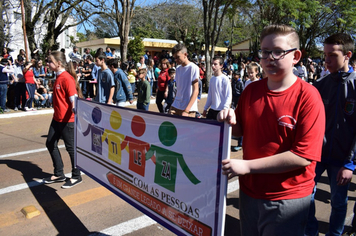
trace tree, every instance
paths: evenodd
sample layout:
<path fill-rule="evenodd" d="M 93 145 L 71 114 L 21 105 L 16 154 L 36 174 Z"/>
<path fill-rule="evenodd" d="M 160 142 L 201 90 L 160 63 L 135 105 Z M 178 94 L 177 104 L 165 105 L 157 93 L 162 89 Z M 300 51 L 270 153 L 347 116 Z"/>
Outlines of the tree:
<path fill-rule="evenodd" d="M 100 0 L 88 1 L 90 0 L 77 0 L 73 1 L 59 0 L 55 0 L 51 1 L 47 0 L 24 0 L 26 32 L 30 51 L 32 52 L 41 45 L 36 44 L 35 35 L 36 29 L 40 28 L 40 30 L 45 29 L 47 32 L 44 37 L 42 47 L 42 51 L 45 52 L 49 49 L 57 49 L 58 47 L 56 41 L 59 35 L 67 29 L 82 23 L 87 20 L 93 15 L 98 13 L 101 8 L 101 4 Z M 70 18 L 74 20 L 72 24 L 66 24 Z M 98 11 L 94 11 L 91 9 L 99 9 Z"/>
<path fill-rule="evenodd" d="M 140 56 L 144 55 L 144 45 L 142 41 L 142 37 L 140 36 L 136 36 L 135 38 L 128 43 L 128 54 L 132 56 L 134 60 L 134 61 L 138 62 L 140 57 Z"/>
<path fill-rule="evenodd" d="M 42 45 L 42 51 L 46 52 L 50 49 L 58 49 L 58 44 L 57 46 L 56 40 L 61 33 L 70 28 L 78 25 L 89 19 L 92 16 L 100 13 L 100 2 L 96 3 L 93 1 L 89 1 L 77 0 L 69 2 L 65 0 L 55 0 L 51 2 L 51 7 L 46 13 L 44 22 L 47 24 L 47 32 L 44 38 Z M 91 9 L 99 9 L 98 11 L 94 11 Z M 68 24 L 66 23 L 71 22 Z"/>
<path fill-rule="evenodd" d="M 131 21 L 134 15 L 134 8 L 136 0 L 114 0 L 115 20 L 116 23 L 119 29 L 120 45 L 120 49 L 122 62 L 127 60 L 127 52 L 129 40 L 129 36 L 130 28 Z"/>
<path fill-rule="evenodd" d="M 211 58 L 213 58 L 215 51 L 215 47 L 219 39 L 219 36 L 224 18 L 226 15 L 229 8 L 233 2 L 238 2 L 235 0 L 227 0 L 223 1 L 217 0 L 202 0 L 203 10 L 204 35 L 205 43 L 205 49 L 206 69 L 207 87 L 209 87 L 211 76 Z"/>

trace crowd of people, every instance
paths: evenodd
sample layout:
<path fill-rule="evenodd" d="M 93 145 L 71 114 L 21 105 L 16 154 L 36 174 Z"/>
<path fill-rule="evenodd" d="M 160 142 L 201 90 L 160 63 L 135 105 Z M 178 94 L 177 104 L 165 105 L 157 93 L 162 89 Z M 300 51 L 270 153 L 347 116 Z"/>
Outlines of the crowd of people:
<path fill-rule="evenodd" d="M 329 36 L 324 42 L 325 61 L 314 61 L 309 58 L 302 59 L 302 53 L 299 47 L 299 36 L 293 28 L 285 25 L 270 25 L 263 29 L 260 39 L 261 49 L 257 57 L 218 53 L 212 60 L 212 76 L 208 87 L 204 55 L 196 52 L 191 55 L 183 44 L 177 44 L 170 52 L 166 51 L 152 56 L 148 51 L 136 62 L 130 57 L 123 63 L 110 48 L 98 49 L 94 57 L 87 48 L 81 57 L 76 46 L 69 55 L 71 62 L 67 63 L 63 52 L 52 52 L 47 55 L 45 68 L 40 59 L 25 63 L 23 51 L 18 55 L 15 65 L 5 49 L 3 54 L 0 79 L 1 107 L 6 112 L 2 91 L 10 84 L 14 91 L 14 109 L 33 110 L 32 103 L 36 104 L 37 108 L 54 105 L 55 112 L 46 144 L 54 164 L 54 175 L 43 180 L 46 184 L 64 181 L 63 166 L 57 146 L 58 139 L 63 136 L 67 149 L 73 159 L 73 138 L 70 130 L 74 117 L 74 97 L 78 96 L 101 103 L 120 106 L 137 99 L 137 109 L 149 110 L 150 100 L 155 98 L 158 111 L 167 114 L 224 121 L 232 125 L 232 135 L 238 139 L 237 151 L 243 148 L 243 159 L 227 159 L 222 162 L 222 172 L 230 178 L 240 175 L 240 219 L 242 235 L 318 235 L 318 223 L 315 217 L 314 197 L 317 190 L 316 186 L 323 172 L 327 171 L 331 193 L 331 211 L 328 235 L 339 235 L 343 233 L 348 199 L 347 193 L 355 166 L 356 138 L 356 86 L 356 56 L 353 56 L 354 42 L 348 34 L 340 33 Z M 72 177 L 62 188 L 69 188 L 83 181 L 73 163 Z M 209 93 L 202 114 L 197 110 L 202 91 Z M 63 84 L 65 91 L 53 91 L 53 85 Z M 352 230 L 356 231 L 356 218 Z"/>

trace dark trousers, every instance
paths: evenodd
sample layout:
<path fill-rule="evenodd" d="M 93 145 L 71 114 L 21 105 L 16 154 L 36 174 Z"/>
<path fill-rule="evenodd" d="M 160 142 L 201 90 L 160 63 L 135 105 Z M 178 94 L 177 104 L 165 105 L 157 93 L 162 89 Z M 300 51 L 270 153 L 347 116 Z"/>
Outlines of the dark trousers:
<path fill-rule="evenodd" d="M 3 110 L 7 109 L 6 108 L 6 100 L 7 96 L 8 84 L 6 83 L 1 83 L 0 86 L 0 108 Z"/>
<path fill-rule="evenodd" d="M 220 111 L 211 109 L 209 109 L 206 119 L 215 120 L 217 120 L 217 116 Z"/>
<path fill-rule="evenodd" d="M 148 111 L 149 109 L 149 104 L 145 105 L 144 103 L 137 102 L 137 109 L 142 110 Z"/>
<path fill-rule="evenodd" d="M 53 119 L 50 125 L 46 142 L 46 146 L 51 156 L 53 162 L 54 170 L 54 175 L 58 177 L 62 176 L 64 177 L 63 167 L 63 163 L 60 152 L 58 148 L 58 142 L 61 137 L 65 144 L 66 149 L 69 154 L 71 160 L 72 168 L 72 178 L 76 179 L 80 178 L 80 170 L 75 167 L 74 158 L 74 122 L 67 122 L 69 123 L 62 122 L 58 122 Z"/>
<path fill-rule="evenodd" d="M 164 113 L 163 107 L 162 103 L 164 99 L 164 95 L 165 91 L 161 91 L 159 90 L 157 91 L 156 100 L 156 104 L 158 109 L 160 113 Z"/>

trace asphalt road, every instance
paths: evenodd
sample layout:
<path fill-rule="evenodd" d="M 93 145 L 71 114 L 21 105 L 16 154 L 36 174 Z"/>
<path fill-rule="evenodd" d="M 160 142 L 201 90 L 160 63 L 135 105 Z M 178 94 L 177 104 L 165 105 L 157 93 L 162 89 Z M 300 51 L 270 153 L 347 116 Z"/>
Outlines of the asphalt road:
<path fill-rule="evenodd" d="M 109 235 L 175 235 L 168 230 L 146 216 L 87 176 L 83 174 L 83 183 L 70 189 L 61 189 L 61 183 L 47 185 L 41 184 L 41 179 L 51 175 L 53 171 L 52 162 L 45 146 L 45 142 L 52 116 L 50 108 L 40 111 L 27 113 L 20 111 L 16 114 L 26 115 L 22 117 L 11 117 L 15 112 L 0 115 L 0 235 Z M 225 235 L 239 235 L 239 231 L 237 178 L 233 178 L 229 185 L 230 189 L 227 198 L 225 225 Z M 317 209 L 317 217 L 320 222 L 320 232 L 323 236 L 327 232 L 330 207 L 329 188 L 327 184 L 327 179 L 324 175 L 318 187 L 318 192 L 316 197 Z M 347 215 L 347 225 L 352 220 L 352 211 L 356 195 L 355 191 L 356 185 L 352 183 L 349 193 L 350 196 Z M 21 211 L 24 207 L 34 206 L 41 214 L 28 220 Z M 69 157 L 65 149 L 61 148 L 65 169 L 65 173 L 70 173 L 70 162 Z M 231 158 L 241 158 L 242 151 L 231 153 Z M 205 99 L 204 97 L 199 105 L 200 112 L 202 112 Z M 150 104 L 150 110 L 157 111 L 155 104 Z M 232 140 L 232 145 L 236 145 L 236 141 Z M 355 176 L 352 182 L 356 181 Z M 59 144 L 63 146 L 63 141 Z"/>

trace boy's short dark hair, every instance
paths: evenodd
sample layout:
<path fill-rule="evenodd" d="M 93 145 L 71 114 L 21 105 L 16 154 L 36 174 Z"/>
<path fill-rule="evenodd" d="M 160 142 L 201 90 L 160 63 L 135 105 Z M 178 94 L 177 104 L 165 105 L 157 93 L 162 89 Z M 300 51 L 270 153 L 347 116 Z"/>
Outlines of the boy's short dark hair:
<path fill-rule="evenodd" d="M 263 39 L 267 36 L 273 34 L 283 36 L 288 36 L 289 40 L 288 41 L 289 45 L 293 48 L 295 48 L 299 49 L 300 46 L 299 37 L 296 31 L 293 27 L 286 25 L 271 25 L 267 26 L 262 30 L 260 38 L 260 43 L 262 44 Z"/>
<path fill-rule="evenodd" d="M 177 71 L 173 68 L 170 68 L 168 71 L 168 73 L 169 75 L 175 73 Z"/>
<path fill-rule="evenodd" d="M 354 44 L 354 42 L 350 35 L 345 33 L 337 33 L 330 36 L 324 40 L 324 45 L 327 44 L 340 45 L 342 49 L 343 54 L 346 55 L 349 51 L 353 52 L 355 47 Z"/>
<path fill-rule="evenodd" d="M 224 64 L 224 59 L 220 56 L 214 56 L 213 60 L 211 61 L 219 60 L 219 64 L 222 65 Z"/>
<path fill-rule="evenodd" d="M 240 72 L 239 71 L 235 71 L 234 70 L 233 75 L 237 75 L 240 76 Z"/>
<path fill-rule="evenodd" d="M 176 45 L 175 45 L 172 50 L 172 53 L 173 55 L 181 51 L 181 52 L 186 53 L 187 51 L 187 49 L 185 45 L 180 43 Z"/>
<path fill-rule="evenodd" d="M 106 60 L 107 58 L 105 53 L 99 51 L 95 54 L 95 58 L 99 58 L 97 59 L 102 60 L 104 59 L 106 63 Z"/>
<path fill-rule="evenodd" d="M 119 68 L 119 60 L 114 58 L 110 59 L 108 59 L 107 62 L 107 66 L 110 66 L 108 67 L 113 66 L 115 68 Z"/>

